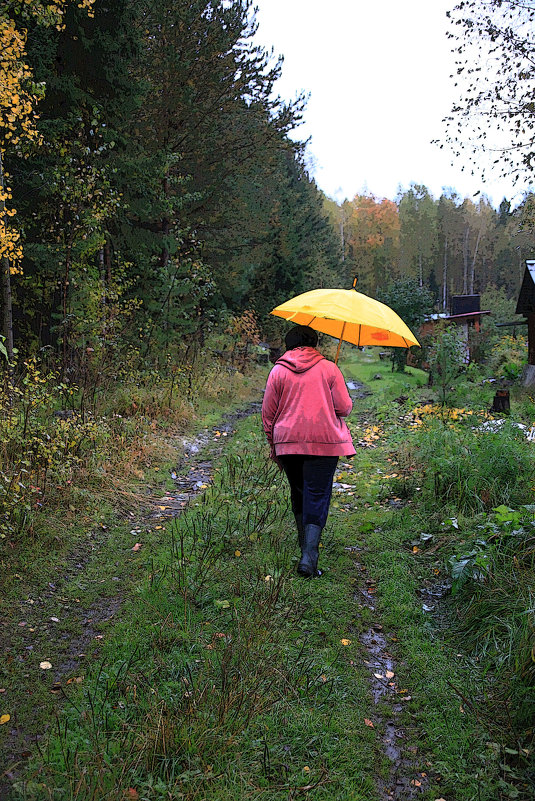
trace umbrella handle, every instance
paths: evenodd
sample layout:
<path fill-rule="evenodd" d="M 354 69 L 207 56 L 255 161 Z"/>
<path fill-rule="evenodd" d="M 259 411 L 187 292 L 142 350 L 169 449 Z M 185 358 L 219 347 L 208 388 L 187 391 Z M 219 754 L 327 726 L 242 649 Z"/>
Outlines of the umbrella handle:
<path fill-rule="evenodd" d="M 346 323 L 345 320 L 343 326 L 342 331 L 340 337 L 336 354 L 335 359 L 335 364 L 337 365 L 338 360 L 341 346 L 344 332 L 345 330 Z"/>

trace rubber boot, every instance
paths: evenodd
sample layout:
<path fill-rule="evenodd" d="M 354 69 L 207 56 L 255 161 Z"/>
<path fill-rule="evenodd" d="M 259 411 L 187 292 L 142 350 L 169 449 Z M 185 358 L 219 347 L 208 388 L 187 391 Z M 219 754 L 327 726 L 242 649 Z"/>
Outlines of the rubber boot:
<path fill-rule="evenodd" d="M 303 517 L 301 513 L 299 514 L 294 514 L 296 526 L 298 534 L 298 542 L 300 550 L 302 551 L 304 546 L 304 536 Z"/>
<path fill-rule="evenodd" d="M 319 552 L 319 546 L 322 530 L 320 526 L 313 524 L 308 524 L 304 526 L 304 544 L 300 561 L 297 568 L 297 572 L 304 577 L 313 577 L 318 574 L 317 567 Z"/>

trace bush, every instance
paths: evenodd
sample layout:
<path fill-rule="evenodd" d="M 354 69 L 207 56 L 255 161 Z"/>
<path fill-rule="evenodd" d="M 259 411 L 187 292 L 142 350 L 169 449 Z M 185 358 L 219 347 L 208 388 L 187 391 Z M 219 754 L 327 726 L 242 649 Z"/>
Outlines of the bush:
<path fill-rule="evenodd" d="M 527 338 L 519 336 L 516 338 L 510 335 L 506 335 L 497 342 L 492 349 L 489 364 L 495 376 L 503 376 L 514 380 L 520 375 L 523 367 L 527 360 Z"/>
<path fill-rule="evenodd" d="M 466 421 L 458 425 L 447 416 L 444 421 L 436 419 L 430 421 L 413 435 L 411 439 L 401 447 L 398 457 L 401 465 L 410 468 L 411 475 L 417 476 L 423 495 L 423 500 L 434 508 L 438 503 L 444 507 L 452 506 L 461 513 L 470 514 L 488 510 L 503 503 L 513 506 L 529 503 L 532 498 L 535 473 L 535 448 L 513 424 L 507 422 L 496 432 L 474 428 Z"/>
<path fill-rule="evenodd" d="M 464 548 L 449 560 L 453 583 L 453 591 L 459 611 L 454 627 L 456 635 L 462 638 L 464 646 L 469 648 L 474 656 L 492 667 L 495 699 L 502 708 L 502 718 L 524 728 L 533 722 L 533 692 L 535 688 L 535 663 L 533 656 L 535 629 L 532 588 L 535 577 L 535 540 L 534 507 L 529 505 L 514 509 L 501 504 L 478 525 L 474 536 L 465 543 Z"/>
<path fill-rule="evenodd" d="M 466 362 L 466 346 L 455 326 L 437 326 L 428 354 L 428 359 L 433 382 L 440 388 L 441 402 L 445 405 L 452 391 L 452 386 L 460 374 Z"/>

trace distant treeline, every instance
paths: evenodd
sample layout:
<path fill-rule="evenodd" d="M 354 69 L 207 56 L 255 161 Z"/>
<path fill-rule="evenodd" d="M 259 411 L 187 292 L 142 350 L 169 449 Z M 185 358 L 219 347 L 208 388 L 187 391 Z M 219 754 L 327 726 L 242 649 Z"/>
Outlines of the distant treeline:
<path fill-rule="evenodd" d="M 452 295 L 482 293 L 490 287 L 502 289 L 509 299 L 516 296 L 524 273 L 526 259 L 535 258 L 535 198 L 528 194 L 517 208 L 512 209 L 509 201 L 504 199 L 496 211 L 483 194 L 478 203 L 461 198 L 452 191 L 435 200 L 425 186 L 413 184 L 409 189 L 401 192 L 396 202 L 367 195 L 358 195 L 351 201 L 346 201 L 340 206 L 326 199 L 326 208 L 333 224 L 338 226 L 344 260 L 345 284 L 356 273 L 363 291 L 374 294 L 389 280 L 401 277 L 411 277 L 433 292 L 438 310 L 447 309 Z"/>

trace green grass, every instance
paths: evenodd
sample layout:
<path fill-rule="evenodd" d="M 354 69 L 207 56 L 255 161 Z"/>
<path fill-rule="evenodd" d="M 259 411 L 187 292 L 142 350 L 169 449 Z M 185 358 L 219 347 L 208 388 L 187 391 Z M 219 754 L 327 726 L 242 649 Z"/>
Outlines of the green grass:
<path fill-rule="evenodd" d="M 134 786 L 142 798 L 167 798 L 170 791 L 188 798 L 287 798 L 290 791 L 316 783 L 316 798 L 374 799 L 374 737 L 362 718 L 368 702 L 365 672 L 356 656 L 358 645 L 343 646 L 354 618 L 350 581 L 343 589 L 337 577 L 351 565 L 340 543 L 329 542 L 330 568 L 321 582 L 304 582 L 295 575 L 296 542 L 281 476 L 270 466 L 259 462 L 260 438 L 257 420 L 241 426 L 246 431 L 237 438 L 213 488 L 170 527 L 168 543 L 143 559 L 145 576 L 134 599 L 122 608 L 123 623 L 114 629 L 112 641 L 103 647 L 100 663 L 84 680 L 85 694 L 79 691 L 61 715 L 60 735 L 51 740 L 47 764 L 32 778 L 25 791 L 27 798 L 39 798 L 41 794 L 61 795 L 59 788 L 68 785 L 72 798 L 122 797 L 123 790 Z"/>
<path fill-rule="evenodd" d="M 59 714 L 42 743 L 42 756 L 33 758 L 21 774 L 15 798 L 39 801 L 140 798 L 146 801 L 169 799 L 225 801 L 306 798 L 339 801 L 379 801 L 378 780 L 388 785 L 391 767 L 382 742 L 388 720 L 395 716 L 405 761 L 397 770 L 407 780 L 426 773 L 422 800 L 477 801 L 533 797 L 527 774 L 525 741 L 493 720 L 496 684 L 489 661 L 452 624 L 462 611 L 463 598 L 438 600 L 428 593 L 448 581 L 447 564 L 473 521 L 460 516 L 456 528 L 413 489 L 404 508 L 392 507 L 391 453 L 407 435 L 400 420 L 410 401 L 384 416 L 383 432 L 360 448 L 350 469 L 340 466 L 339 477 L 355 489 L 335 494 L 319 560 L 325 575 L 308 582 L 296 577 L 297 547 L 284 479 L 269 461 L 258 415 L 240 423 L 220 462 L 213 486 L 191 503 L 183 515 L 159 530 L 150 523 L 142 533 L 143 549 L 133 555 L 129 527 L 120 524 L 87 569 L 82 586 L 75 579 L 61 591 L 70 604 L 96 602 L 99 580 L 111 595 L 115 573 L 125 574 L 126 586 L 119 616 L 96 627 L 101 635 L 73 674 L 84 681 L 62 686 L 63 704 L 49 694 L 52 676 L 37 672 L 42 700 L 36 704 L 37 731 Z M 357 440 L 375 420 L 374 409 L 388 408 L 406 385 L 413 396 L 428 391 L 420 371 L 393 375 L 386 364 L 355 351 L 341 366 L 347 378 L 362 380 L 381 371 L 385 378 L 368 384 L 379 392 L 356 402 L 352 424 Z M 412 698 L 395 711 L 396 694 L 372 702 L 370 657 L 359 638 L 379 619 L 396 669 L 396 683 Z M 363 574 L 375 581 L 375 612 L 363 600 Z M 74 625 L 67 608 L 61 634 Z M 422 532 L 433 536 L 422 542 Z"/>

